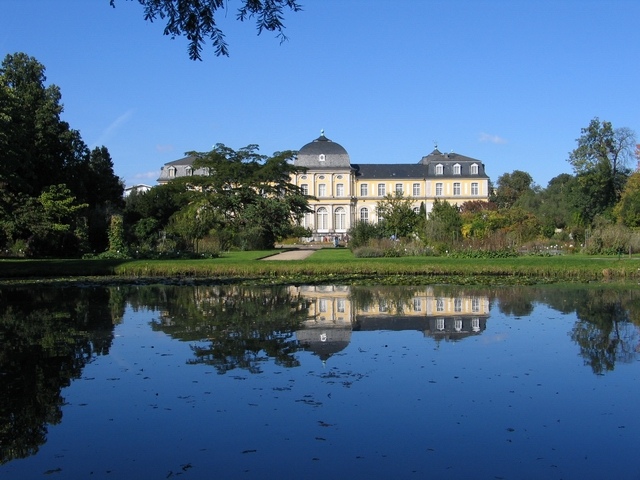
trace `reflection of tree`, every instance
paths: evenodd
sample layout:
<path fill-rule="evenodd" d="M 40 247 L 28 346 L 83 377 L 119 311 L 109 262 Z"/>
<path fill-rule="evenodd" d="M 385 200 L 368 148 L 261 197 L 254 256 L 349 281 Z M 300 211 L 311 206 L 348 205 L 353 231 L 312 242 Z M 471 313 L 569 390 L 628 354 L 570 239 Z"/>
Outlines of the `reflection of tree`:
<path fill-rule="evenodd" d="M 624 299 L 625 295 L 614 292 L 597 292 L 592 292 L 576 310 L 577 315 L 580 321 L 576 323 L 570 337 L 580 346 L 581 354 L 585 359 L 585 363 L 590 366 L 596 374 L 613 370 L 617 361 L 628 363 L 632 361 L 638 353 L 636 349 L 639 344 L 639 335 L 638 328 L 630 322 L 629 311 L 625 305 Z"/>
<path fill-rule="evenodd" d="M 304 300 L 297 296 L 293 296 L 286 287 L 262 289 L 235 287 L 195 287 L 191 289 L 176 287 L 161 287 L 166 302 L 162 307 L 165 311 L 162 320 L 153 322 L 152 327 L 180 340 L 205 342 L 192 347 L 196 358 L 188 363 L 202 363 L 212 365 L 222 374 L 239 367 L 253 373 L 259 373 L 261 363 L 273 359 L 276 364 L 287 367 L 299 366 L 299 362 L 294 354 L 302 348 L 294 338 L 294 332 L 308 316 L 308 309 Z"/>
<path fill-rule="evenodd" d="M 637 323 L 640 319 L 640 292 L 634 289 L 618 288 L 589 288 L 582 286 L 552 287 L 532 287 L 500 289 L 495 294 L 500 300 L 500 307 L 503 313 L 515 313 L 512 307 L 506 312 L 503 305 L 543 303 L 556 310 L 566 314 L 575 312 L 578 319 L 571 332 L 571 338 L 580 346 L 580 354 L 585 360 L 585 364 L 590 366 L 594 373 L 598 374 L 613 370 L 617 362 L 629 363 L 638 357 L 640 342 L 640 333 L 638 325 L 634 325 L 633 318 Z M 508 302 L 503 301 L 506 296 Z"/>
<path fill-rule="evenodd" d="M 517 316 L 529 316 L 533 311 L 536 294 L 535 290 L 531 288 L 525 289 L 517 287 L 507 287 L 499 289 L 496 293 L 499 303 L 499 310 L 506 315 Z"/>
<path fill-rule="evenodd" d="M 69 385 L 71 380 L 79 377 L 84 366 L 96 355 L 108 353 L 113 337 L 113 306 L 107 289 L 33 288 L 0 289 L 0 389 L 0 464 L 18 458 L 24 458 L 37 452 L 39 447 L 46 441 L 47 425 L 59 423 L 62 416 L 61 407 L 64 402 L 60 389 Z"/>

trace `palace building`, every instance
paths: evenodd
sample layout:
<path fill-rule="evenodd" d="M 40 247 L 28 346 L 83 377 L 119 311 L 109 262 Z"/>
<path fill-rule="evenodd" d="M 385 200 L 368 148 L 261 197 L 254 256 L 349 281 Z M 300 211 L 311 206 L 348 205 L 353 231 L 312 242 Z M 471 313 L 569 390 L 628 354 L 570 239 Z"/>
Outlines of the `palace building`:
<path fill-rule="evenodd" d="M 419 212 L 422 204 L 428 216 L 436 199 L 443 200 L 456 205 L 475 200 L 487 201 L 489 197 L 489 178 L 481 161 L 455 153 L 442 153 L 437 148 L 414 164 L 376 164 L 352 163 L 348 153 L 344 147 L 326 137 L 323 130 L 320 136 L 300 149 L 294 162 L 295 166 L 304 167 L 305 171 L 291 177 L 291 182 L 300 187 L 303 193 L 312 197 L 309 203 L 313 213 L 307 213 L 301 224 L 311 229 L 314 241 L 332 237 L 343 237 L 355 222 L 378 222 L 376 204 L 389 194 L 402 193 L 403 197 L 412 199 L 414 211 Z M 186 157 L 163 165 L 158 183 L 165 183 L 173 178 L 204 173 L 192 169 L 193 157 Z"/>

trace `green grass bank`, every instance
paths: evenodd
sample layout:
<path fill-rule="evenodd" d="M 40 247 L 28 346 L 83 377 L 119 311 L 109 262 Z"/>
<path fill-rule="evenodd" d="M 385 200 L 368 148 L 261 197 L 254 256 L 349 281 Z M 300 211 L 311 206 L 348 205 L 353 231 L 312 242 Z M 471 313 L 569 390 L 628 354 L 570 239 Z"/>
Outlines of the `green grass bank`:
<path fill-rule="evenodd" d="M 231 252 L 214 259 L 178 260 L 174 259 L 160 260 L 24 260 L 8 259 L 0 260 L 0 283 L 31 282 L 43 283 L 64 281 L 131 282 L 203 280 L 258 284 L 263 283 L 334 283 L 338 282 L 400 284 L 447 283 L 466 284 L 478 283 L 487 284 L 498 283 L 525 284 L 571 282 L 637 282 L 640 278 L 640 257 L 617 256 L 599 257 L 580 255 L 564 255 L 548 257 L 526 256 L 513 258 L 469 259 L 441 257 L 356 258 L 346 249 L 327 248 L 319 250 L 305 260 L 270 261 L 269 257 L 283 250 L 242 252 Z"/>

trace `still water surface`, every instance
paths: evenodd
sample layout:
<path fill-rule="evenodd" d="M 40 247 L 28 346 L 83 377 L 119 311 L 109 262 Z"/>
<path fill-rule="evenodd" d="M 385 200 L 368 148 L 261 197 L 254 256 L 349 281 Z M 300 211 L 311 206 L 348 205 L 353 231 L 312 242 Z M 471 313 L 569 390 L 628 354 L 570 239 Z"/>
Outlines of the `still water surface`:
<path fill-rule="evenodd" d="M 640 292 L 636 289 L 569 288 L 343 287 L 339 286 L 258 288 L 226 286 L 123 286 L 111 288 L 0 288 L 0 479 L 44 478 L 231 479 L 399 478 L 562 479 L 640 478 L 640 352 Z"/>

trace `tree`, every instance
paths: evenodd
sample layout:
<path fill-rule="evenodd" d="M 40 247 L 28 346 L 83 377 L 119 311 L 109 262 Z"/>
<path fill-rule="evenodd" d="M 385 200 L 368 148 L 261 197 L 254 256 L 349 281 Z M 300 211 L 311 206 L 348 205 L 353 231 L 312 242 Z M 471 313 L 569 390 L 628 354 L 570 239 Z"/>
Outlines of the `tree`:
<path fill-rule="evenodd" d="M 121 209 L 123 188 L 121 180 L 114 174 L 112 161 L 106 146 L 89 151 L 77 130 L 72 129 L 60 117 L 63 110 L 59 88 L 54 85 L 45 86 L 45 67 L 34 58 L 22 53 L 5 56 L 0 70 L 0 152 L 2 152 L 0 174 L 0 225 L 4 244 L 24 241 L 32 236 L 40 222 L 24 222 L 12 212 L 23 211 L 28 218 L 37 211 L 25 211 L 25 207 L 38 206 L 38 198 L 54 186 L 64 184 L 75 201 L 88 204 L 88 211 L 80 210 L 75 211 L 87 225 L 87 237 L 83 241 L 84 247 L 102 251 L 107 245 L 108 218 L 112 209 Z"/>
<path fill-rule="evenodd" d="M 377 210 L 378 218 L 381 219 L 386 236 L 405 237 L 413 233 L 420 217 L 413 210 L 413 202 L 412 198 L 403 196 L 402 192 L 397 192 L 394 194 L 387 194 L 381 201 L 377 202 Z"/>
<path fill-rule="evenodd" d="M 618 221 L 629 227 L 640 227 L 640 172 L 636 172 L 630 176 L 621 195 L 620 200 L 614 208 L 613 212 Z"/>
<path fill-rule="evenodd" d="M 446 201 L 441 201 L 437 198 L 433 205 L 432 209 L 426 222 L 426 227 L 425 231 L 428 242 L 442 242 L 447 244 L 451 244 L 460 238 L 461 234 L 462 221 L 459 207 L 455 205 L 450 204 Z"/>
<path fill-rule="evenodd" d="M 575 177 L 565 173 L 552 178 L 549 182 L 546 188 L 542 189 L 539 194 L 539 203 L 535 211 L 541 222 L 546 236 L 551 237 L 556 229 L 563 229 L 571 225 L 574 219 L 575 211 L 573 207 L 574 201 L 573 193 L 577 185 Z"/>
<path fill-rule="evenodd" d="M 633 155 L 633 150 L 635 146 L 635 137 L 633 131 L 627 128 L 614 129 L 611 123 L 606 121 L 600 121 L 597 117 L 590 121 L 589 126 L 581 130 L 582 135 L 576 140 L 579 146 L 570 153 L 568 161 L 572 165 L 577 176 L 581 192 L 578 198 L 578 206 L 581 218 L 584 222 L 591 222 L 596 215 L 610 209 L 617 202 L 619 198 L 629 173 L 627 166 Z M 597 204 L 593 205 L 593 199 L 597 199 Z"/>
<path fill-rule="evenodd" d="M 201 60 L 201 51 L 207 36 L 211 40 L 216 56 L 229 56 L 228 46 L 225 37 L 216 20 L 216 13 L 221 8 L 226 16 L 227 2 L 222 0 L 137 0 L 144 8 L 145 20 L 152 22 L 158 18 L 166 21 L 164 34 L 173 37 L 185 35 L 189 41 L 188 53 L 191 60 Z M 241 5 L 237 12 L 237 19 L 241 21 L 255 18 L 259 36 L 264 30 L 276 32 L 281 42 L 285 41 L 283 18 L 285 9 L 295 12 L 302 11 L 301 7 L 296 0 L 242 0 Z M 115 8 L 115 0 L 110 0 L 110 5 Z"/>
<path fill-rule="evenodd" d="M 500 176 L 497 181 L 497 186 L 490 200 L 498 205 L 499 208 L 510 208 L 520 199 L 525 195 L 534 193 L 534 186 L 532 176 L 525 171 L 515 170 L 511 173 L 506 173 Z"/>
<path fill-rule="evenodd" d="M 257 145 L 250 145 L 237 151 L 218 143 L 210 152 L 192 152 L 188 154 L 197 157 L 193 164 L 194 169 L 204 169 L 210 174 L 179 178 L 170 182 L 183 186 L 191 192 L 190 202 L 198 204 L 200 208 L 206 208 L 219 223 L 215 228 L 223 229 L 232 236 L 236 245 L 242 248 L 272 248 L 277 240 L 291 235 L 304 214 L 310 211 L 307 200 L 299 187 L 290 183 L 290 175 L 302 171 L 289 161 L 296 155 L 293 151 L 277 152 L 270 157 L 259 154 Z"/>

